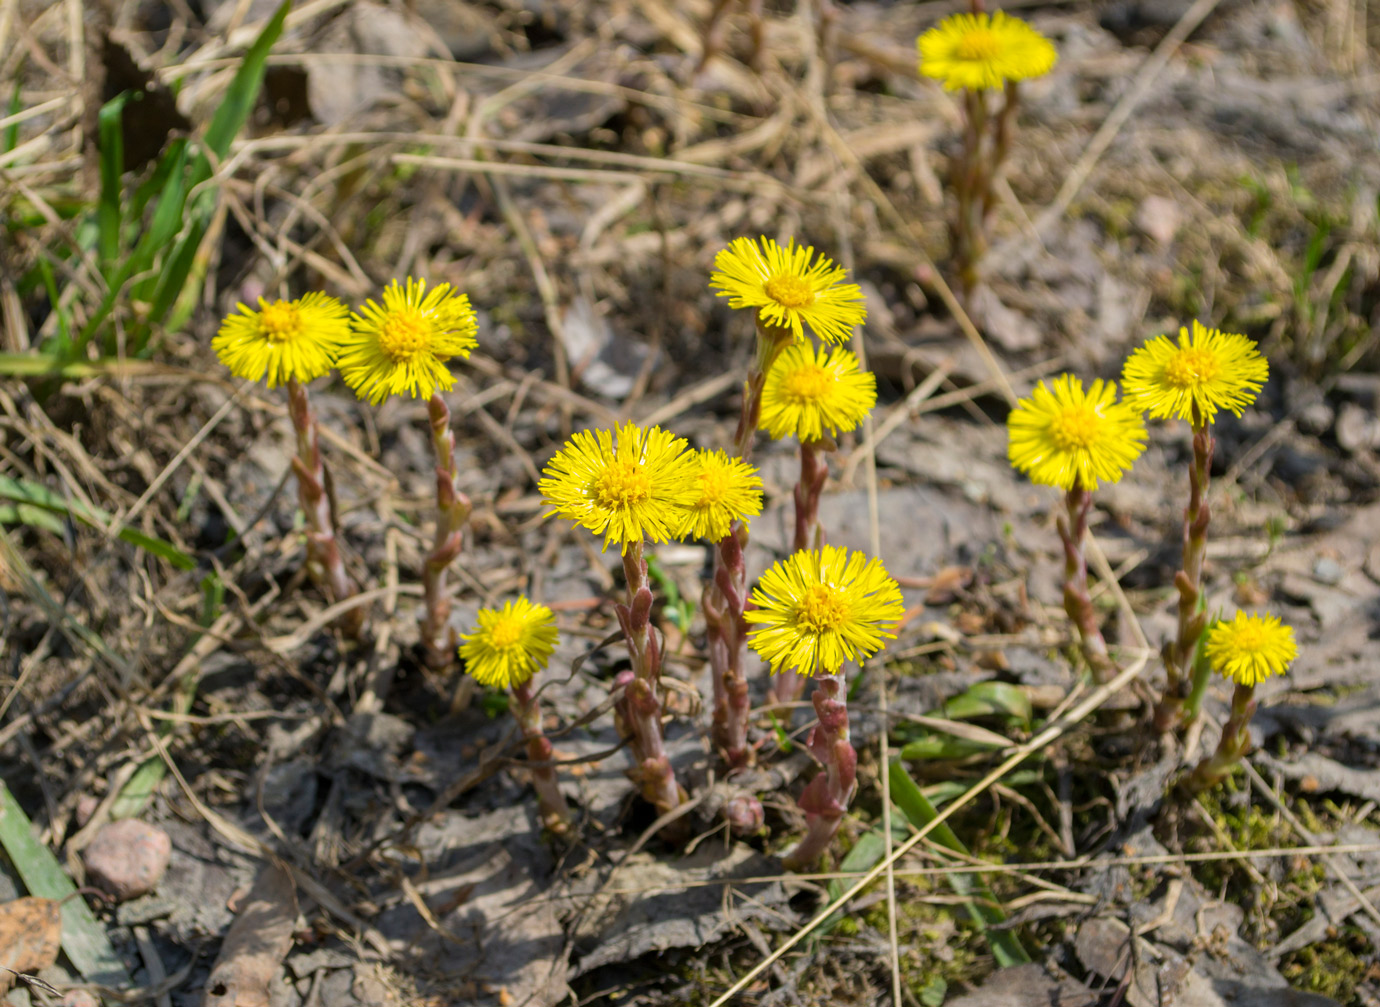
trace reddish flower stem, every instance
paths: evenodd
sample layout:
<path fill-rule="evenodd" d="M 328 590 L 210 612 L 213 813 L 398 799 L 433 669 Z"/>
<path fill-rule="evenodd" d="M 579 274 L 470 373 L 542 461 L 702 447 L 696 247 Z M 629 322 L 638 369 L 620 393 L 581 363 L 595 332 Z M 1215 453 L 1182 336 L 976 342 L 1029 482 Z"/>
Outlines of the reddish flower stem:
<path fill-rule="evenodd" d="M 1173 730 L 1182 724 L 1184 707 L 1193 686 L 1190 672 L 1199 640 L 1206 625 L 1206 615 L 1201 604 L 1201 584 L 1211 513 L 1208 498 L 1211 464 L 1215 443 L 1209 425 L 1203 421 L 1195 406 L 1193 417 L 1193 460 L 1190 472 L 1190 499 L 1184 515 L 1182 567 L 1174 579 L 1179 593 L 1177 630 L 1175 642 L 1162 651 L 1166 672 L 1166 688 L 1154 715 L 1154 727 L 1162 733 Z"/>
<path fill-rule="evenodd" d="M 330 495 L 327 490 L 326 474 L 319 443 L 319 426 L 310 404 L 306 387 L 295 379 L 288 379 L 289 414 L 296 434 L 297 450 L 292 466 L 297 478 L 299 504 L 306 519 L 306 571 L 313 581 L 331 602 L 339 602 L 356 595 L 356 586 L 345 569 L 336 538 Z M 336 624 L 347 637 L 356 638 L 362 631 L 367 616 L 363 605 L 352 608 L 339 617 Z"/>
<path fill-rule="evenodd" d="M 678 785 L 664 747 L 658 690 L 661 659 L 660 647 L 651 628 L 652 595 L 648 581 L 642 541 L 628 544 L 622 558 L 628 586 L 628 603 L 616 605 L 615 610 L 626 639 L 632 663 L 632 672 L 623 672 L 616 678 L 614 686 L 625 690 L 615 710 L 620 729 L 630 740 L 635 762 L 632 775 L 645 797 L 661 815 L 674 809 L 685 800 L 685 793 Z"/>
<path fill-rule="evenodd" d="M 553 746 L 543 733 L 539 704 L 531 684 L 529 680 L 511 687 L 512 711 L 521 728 L 526 741 L 532 784 L 538 797 L 542 825 L 558 835 L 567 832 L 570 826 L 569 810 L 564 797 L 560 791 L 555 767 L 550 764 L 553 758 Z"/>
<path fill-rule="evenodd" d="M 424 613 L 421 623 L 421 634 L 427 666 L 442 670 L 455 660 L 456 636 L 448 621 L 452 604 L 446 592 L 447 570 L 463 549 L 463 531 L 472 509 L 470 500 L 458 487 L 458 469 L 455 457 L 455 441 L 447 405 L 439 394 L 433 394 L 428 403 L 429 419 L 436 459 L 437 524 L 432 548 L 423 565 Z"/>
<path fill-rule="evenodd" d="M 1091 492 L 1078 486 L 1066 491 L 1066 513 L 1058 518 L 1057 525 L 1065 556 L 1065 578 L 1063 596 L 1066 613 L 1078 629 L 1081 651 L 1095 678 L 1100 683 L 1109 681 L 1117 672 L 1100 629 L 1088 588 L 1086 560 L 1083 550 L 1091 504 Z"/>
<path fill-rule="evenodd" d="M 807 833 L 783 859 L 786 869 L 799 870 L 813 866 L 829 848 L 856 789 L 856 753 L 850 742 L 845 681 L 842 673 L 816 676 L 813 703 L 818 720 L 807 741 L 807 747 L 823 767 L 806 787 L 797 803 L 807 816 Z"/>
<path fill-rule="evenodd" d="M 743 615 L 748 599 L 743 553 L 748 543 L 748 528 L 736 522 L 728 535 L 716 545 L 712 580 L 703 591 L 702 603 L 706 616 L 709 656 L 714 692 L 712 739 L 731 769 L 750 765 L 755 755 L 747 740 L 747 724 L 750 705 L 744 671 L 747 625 Z M 745 462 L 750 460 L 761 409 L 761 398 L 767 374 L 780 353 L 794 340 L 792 332 L 766 323 L 757 317 L 755 357 L 744 386 L 741 411 L 734 437 L 734 454 Z"/>
<path fill-rule="evenodd" d="M 1223 727 L 1222 734 L 1217 747 L 1213 754 L 1201 761 L 1184 782 L 1183 786 L 1190 793 L 1198 793 L 1223 781 L 1251 747 L 1249 725 L 1256 708 L 1253 686 L 1238 683 L 1234 690 L 1230 715 Z"/>
<path fill-rule="evenodd" d="M 828 476 L 828 466 L 823 457 L 825 442 L 801 441 L 800 446 L 800 477 L 794 490 L 795 522 L 793 551 L 821 548 L 824 538 L 818 515 L 821 496 Z M 788 704 L 798 701 L 811 677 L 788 670 L 773 678 L 771 698 L 773 703 Z"/>

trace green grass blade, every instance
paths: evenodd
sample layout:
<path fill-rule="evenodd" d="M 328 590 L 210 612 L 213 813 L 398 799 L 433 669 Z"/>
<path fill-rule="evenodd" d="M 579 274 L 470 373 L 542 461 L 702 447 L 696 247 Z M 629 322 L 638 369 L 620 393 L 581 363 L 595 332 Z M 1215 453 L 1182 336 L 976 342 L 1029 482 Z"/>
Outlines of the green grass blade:
<path fill-rule="evenodd" d="M 23 525 L 41 529 L 60 536 L 65 532 L 65 525 L 61 518 L 49 511 L 26 504 L 0 503 L 0 525 Z"/>
<path fill-rule="evenodd" d="M 76 501 L 69 501 L 46 487 L 26 480 L 0 475 L 0 499 L 16 505 L 27 505 L 60 514 L 70 515 L 74 519 L 95 528 L 107 528 L 112 516 L 100 509 L 90 510 Z M 162 558 L 178 569 L 188 570 L 196 568 L 196 560 L 169 542 L 126 527 L 117 535 L 120 540 Z"/>
<path fill-rule="evenodd" d="M 0 779 L 0 843 L 30 895 L 61 901 L 75 892 L 76 888 L 52 853 L 34 837 L 31 824 L 4 782 Z M 71 898 L 62 905 L 62 947 L 68 958 L 87 981 L 118 988 L 130 985 L 132 980 L 123 963 L 113 949 L 102 926 L 95 918 L 87 904 L 79 898 Z"/>
<path fill-rule="evenodd" d="M 121 231 L 123 219 L 122 206 L 122 179 L 124 167 L 122 116 L 127 95 L 122 93 L 103 105 L 98 112 L 98 140 L 100 191 L 97 209 L 98 239 L 98 261 L 109 286 L 119 286 L 111 282 L 120 262 Z"/>
<path fill-rule="evenodd" d="M 70 325 L 65 310 L 61 305 L 58 288 L 52 266 L 45 254 L 41 254 L 35 264 L 39 272 L 53 312 L 57 317 L 58 336 L 42 347 L 42 352 L 64 360 L 70 359 L 72 346 Z"/>
<path fill-rule="evenodd" d="M 1005 921 L 1006 916 L 986 882 L 977 874 L 955 873 L 947 876 L 951 885 L 958 894 L 968 899 L 964 905 L 977 928 L 983 932 L 999 968 L 1032 961 L 1015 934 L 1009 931 L 989 930 L 990 925 Z M 894 760 L 889 773 L 891 798 L 916 828 L 923 828 L 939 816 L 937 811 L 911 777 L 900 760 Z M 941 822 L 928 834 L 936 843 L 956 853 L 968 856 L 968 851 L 946 822 Z"/>
<path fill-rule="evenodd" d="M 7 127 L 0 139 L 0 153 L 9 153 L 18 145 L 19 129 L 19 122 L 14 122 Z M 4 117 L 17 115 L 21 108 L 20 95 L 20 86 L 17 79 Z"/>
<path fill-rule="evenodd" d="M 259 96 L 266 70 L 266 62 L 272 48 L 282 33 L 286 18 L 292 6 L 292 0 L 283 0 L 277 11 L 255 41 L 246 52 L 242 62 L 208 128 L 204 140 L 205 146 L 221 160 L 228 154 L 231 143 L 244 127 Z M 205 169 L 209 178 L 209 163 Z"/>

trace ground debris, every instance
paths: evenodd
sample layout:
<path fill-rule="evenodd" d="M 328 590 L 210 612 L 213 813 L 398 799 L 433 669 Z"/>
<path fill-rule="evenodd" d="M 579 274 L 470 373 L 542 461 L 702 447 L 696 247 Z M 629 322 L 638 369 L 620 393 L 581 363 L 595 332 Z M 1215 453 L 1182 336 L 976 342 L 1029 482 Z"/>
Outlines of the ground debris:
<path fill-rule="evenodd" d="M 296 888 L 289 871 L 274 864 L 265 864 L 230 926 L 204 989 L 203 1007 L 268 1007 L 273 999 L 273 987 L 281 981 L 283 959 L 291 948 L 298 911 Z"/>

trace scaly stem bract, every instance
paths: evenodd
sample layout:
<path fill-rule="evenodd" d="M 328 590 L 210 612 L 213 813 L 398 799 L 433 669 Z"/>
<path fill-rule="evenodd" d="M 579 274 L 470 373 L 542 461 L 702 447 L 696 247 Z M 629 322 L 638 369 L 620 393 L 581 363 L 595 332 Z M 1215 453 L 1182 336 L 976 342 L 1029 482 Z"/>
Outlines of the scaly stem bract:
<path fill-rule="evenodd" d="M 743 671 L 747 627 L 743 614 L 747 602 L 746 571 L 742 558 L 748 542 L 748 527 L 736 522 L 728 536 L 718 543 L 714 552 L 713 579 L 704 591 L 702 601 L 707 620 L 708 652 L 714 683 L 713 740 L 732 769 L 751 764 L 754 751 L 747 743 L 748 691 Z M 793 340 L 792 332 L 766 323 L 757 318 L 755 356 L 744 386 L 741 412 L 734 437 L 734 454 L 745 462 L 750 460 L 761 409 L 761 399 L 766 377 L 777 357 Z"/>
<path fill-rule="evenodd" d="M 428 403 L 429 418 L 436 459 L 437 525 L 432 549 L 424 563 L 424 613 L 421 623 L 421 635 L 427 665 L 434 669 L 445 668 L 454 661 L 456 645 L 454 630 L 448 624 L 451 605 L 446 589 L 448 567 L 457 557 L 463 548 L 463 530 L 471 512 L 471 501 L 458 487 L 458 472 L 455 456 L 455 438 L 451 428 L 449 408 L 439 394 L 433 394 Z"/>
<path fill-rule="evenodd" d="M 1201 600 L 1201 580 L 1211 514 L 1208 499 L 1211 462 L 1215 443 L 1208 424 L 1204 423 L 1195 406 L 1193 420 L 1193 461 L 1190 473 L 1190 500 L 1184 514 L 1182 568 L 1174 578 L 1179 593 L 1177 634 L 1173 644 L 1165 647 L 1163 653 L 1167 680 L 1164 694 L 1155 711 L 1154 726 L 1161 733 L 1176 729 L 1182 722 L 1184 706 L 1192 686 L 1188 672 L 1207 620 Z"/>
<path fill-rule="evenodd" d="M 291 463 L 297 478 L 299 504 L 305 516 L 306 526 L 307 573 L 331 602 L 340 602 L 357 594 L 354 582 L 346 572 L 336 539 L 330 495 L 327 491 L 325 470 L 319 443 L 319 427 L 311 406 L 305 385 L 294 379 L 288 379 L 289 414 L 296 434 L 297 452 Z M 342 615 L 336 623 L 349 638 L 358 637 L 365 623 L 365 608 L 357 605 Z"/>
<path fill-rule="evenodd" d="M 1091 492 L 1075 486 L 1066 493 L 1066 513 L 1058 518 L 1057 524 L 1065 556 L 1065 577 L 1063 596 L 1066 613 L 1078 629 L 1082 653 L 1098 683 L 1109 681 L 1117 672 L 1098 624 L 1096 613 L 1088 590 L 1086 560 L 1083 549 L 1091 503 Z"/>
<path fill-rule="evenodd" d="M 661 661 L 660 647 L 651 626 L 652 594 L 648 581 L 642 541 L 627 543 L 622 561 L 628 586 L 628 603 L 616 605 L 615 611 L 625 635 L 632 664 L 632 672 L 620 674 L 615 681 L 615 688 L 622 687 L 625 692 L 615 708 L 620 728 L 630 740 L 635 760 L 633 775 L 645 798 L 662 814 L 674 809 L 686 798 L 678 784 L 664 747 L 658 690 Z"/>
<path fill-rule="evenodd" d="M 1237 683 L 1233 695 L 1230 714 L 1222 730 L 1222 734 L 1217 747 L 1212 755 L 1202 760 L 1184 782 L 1183 786 L 1190 793 L 1198 793 L 1219 783 L 1227 777 L 1235 766 L 1251 748 L 1249 726 L 1257 705 L 1254 696 L 1254 686 Z"/>
<path fill-rule="evenodd" d="M 559 788 L 555 768 L 551 764 L 554 749 L 542 730 L 540 708 L 530 680 L 511 686 L 512 710 L 520 726 L 526 741 L 532 783 L 538 797 L 542 825 L 556 834 L 564 834 L 570 828 L 570 818 L 567 804 Z"/>
<path fill-rule="evenodd" d="M 798 804 L 807 816 L 807 833 L 783 859 L 787 869 L 798 870 L 812 866 L 828 849 L 856 789 L 856 753 L 850 742 L 844 675 L 840 673 L 816 676 L 812 700 L 818 720 L 807 741 L 807 747 L 823 767 L 801 794 Z"/>
<path fill-rule="evenodd" d="M 821 495 L 828 475 L 828 466 L 823 457 L 824 451 L 829 445 L 825 442 L 801 441 L 800 446 L 800 477 L 794 490 L 795 518 L 793 550 L 798 551 L 821 548 L 823 541 L 823 534 L 818 515 Z M 797 701 L 811 677 L 788 670 L 774 677 L 770 697 L 774 703 L 787 704 Z"/>

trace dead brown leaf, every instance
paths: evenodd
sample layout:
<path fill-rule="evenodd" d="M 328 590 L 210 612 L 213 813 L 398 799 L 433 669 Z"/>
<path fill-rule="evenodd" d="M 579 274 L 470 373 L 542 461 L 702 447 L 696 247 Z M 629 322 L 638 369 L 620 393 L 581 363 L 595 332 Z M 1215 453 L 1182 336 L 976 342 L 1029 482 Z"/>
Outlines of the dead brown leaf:
<path fill-rule="evenodd" d="M 0 905 L 0 971 L 0 996 L 9 991 L 15 980 L 15 973 L 35 973 L 54 964 L 59 954 L 61 938 L 61 916 L 60 905 L 57 901 L 35 897 L 23 897 Z"/>
<path fill-rule="evenodd" d="M 240 909 L 226 936 L 219 955 L 206 982 L 203 1007 L 269 1007 L 273 982 L 281 970 L 283 959 L 291 948 L 298 907 L 295 885 L 290 874 L 277 864 L 266 864 Z"/>

